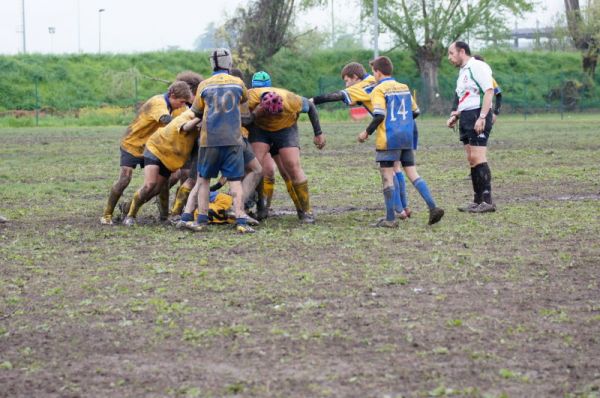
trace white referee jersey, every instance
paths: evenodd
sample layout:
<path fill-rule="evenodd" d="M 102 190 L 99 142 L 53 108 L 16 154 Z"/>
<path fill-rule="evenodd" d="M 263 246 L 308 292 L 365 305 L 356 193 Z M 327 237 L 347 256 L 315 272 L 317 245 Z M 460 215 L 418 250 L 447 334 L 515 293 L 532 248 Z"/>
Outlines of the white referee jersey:
<path fill-rule="evenodd" d="M 493 84 L 492 71 L 489 65 L 484 62 L 471 57 L 469 61 L 460 69 L 456 91 L 459 101 L 457 111 L 459 112 L 481 108 L 484 94 L 488 89 L 493 89 Z"/>

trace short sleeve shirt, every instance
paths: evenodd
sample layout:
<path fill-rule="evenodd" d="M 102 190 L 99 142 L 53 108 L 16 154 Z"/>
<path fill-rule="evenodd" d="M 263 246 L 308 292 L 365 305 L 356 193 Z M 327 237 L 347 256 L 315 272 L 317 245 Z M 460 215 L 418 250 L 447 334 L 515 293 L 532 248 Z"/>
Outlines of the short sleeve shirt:
<path fill-rule="evenodd" d="M 493 82 L 492 71 L 489 65 L 472 57 L 460 70 L 457 84 L 456 93 L 459 99 L 457 111 L 459 112 L 481 108 L 484 94 L 488 89 L 493 89 Z"/>

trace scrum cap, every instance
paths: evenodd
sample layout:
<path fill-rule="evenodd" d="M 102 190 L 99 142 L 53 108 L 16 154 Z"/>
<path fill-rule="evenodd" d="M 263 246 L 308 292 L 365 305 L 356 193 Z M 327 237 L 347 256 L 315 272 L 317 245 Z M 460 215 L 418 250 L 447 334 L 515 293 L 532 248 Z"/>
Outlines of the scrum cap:
<path fill-rule="evenodd" d="M 263 71 L 259 71 L 254 74 L 252 78 L 252 87 L 271 87 L 271 78 L 269 74 L 267 72 Z"/>
<path fill-rule="evenodd" d="M 217 48 L 211 53 L 210 60 L 213 71 L 220 70 L 228 70 L 232 68 L 233 64 L 232 56 L 230 50 L 225 48 Z"/>

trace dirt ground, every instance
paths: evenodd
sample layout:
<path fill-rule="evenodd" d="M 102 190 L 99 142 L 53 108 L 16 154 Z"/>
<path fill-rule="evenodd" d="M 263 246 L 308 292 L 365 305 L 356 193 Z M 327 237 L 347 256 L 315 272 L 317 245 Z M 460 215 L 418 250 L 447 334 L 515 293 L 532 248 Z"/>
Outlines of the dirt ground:
<path fill-rule="evenodd" d="M 283 185 L 278 179 L 273 216 L 251 236 L 236 236 L 228 226 L 215 226 L 209 233 L 193 234 L 156 222 L 156 207 L 149 202 L 140 214 L 140 226 L 103 228 L 97 223 L 108 187 L 115 176 L 114 158 L 103 159 L 120 131 L 38 131 L 0 132 L 7 145 L 0 170 L 2 212 L 10 221 L 0 226 L 0 397 L 415 397 L 448 396 L 483 397 L 600 397 L 600 188 L 599 157 L 594 123 L 580 127 L 590 133 L 564 148 L 544 138 L 555 122 L 533 131 L 527 157 L 514 143 L 520 121 L 499 129 L 492 155 L 498 213 L 472 216 L 454 210 L 467 199 L 470 187 L 460 146 L 452 147 L 445 137 L 424 138 L 421 170 L 447 214 L 439 225 L 426 227 L 427 210 L 414 189 L 409 189 L 414 216 L 393 233 L 368 227 L 383 211 L 378 177 L 368 150 L 349 143 L 348 126 L 329 127 L 331 151 L 318 152 L 306 145 L 304 161 L 319 222 L 315 226 L 298 225 Z M 21 152 L 23 139 L 51 141 L 36 158 Z M 51 142 L 68 136 L 75 149 L 61 153 Z M 93 151 L 83 144 L 88 139 L 99 144 Z M 338 162 L 349 165 L 345 171 L 333 171 Z M 88 162 L 99 167 L 77 167 Z"/>

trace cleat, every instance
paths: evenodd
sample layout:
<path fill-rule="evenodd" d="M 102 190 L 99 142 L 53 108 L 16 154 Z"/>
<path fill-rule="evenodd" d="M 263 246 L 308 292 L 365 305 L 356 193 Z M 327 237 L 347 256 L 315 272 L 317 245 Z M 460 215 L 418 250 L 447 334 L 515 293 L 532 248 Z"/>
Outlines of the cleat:
<path fill-rule="evenodd" d="M 121 223 L 125 226 L 131 227 L 136 225 L 137 223 L 135 218 L 133 217 L 127 216 L 123 221 L 123 223 Z"/>
<path fill-rule="evenodd" d="M 131 205 L 131 201 L 127 201 L 123 202 L 120 202 L 118 206 L 120 213 L 120 219 L 123 220 L 126 218 L 129 211 Z"/>
<path fill-rule="evenodd" d="M 260 224 L 259 221 L 252 217 L 248 215 L 245 216 L 247 224 L 252 226 L 256 226 Z"/>
<path fill-rule="evenodd" d="M 254 233 L 256 232 L 253 228 L 246 224 L 246 225 L 241 224 L 237 224 L 236 227 L 236 232 L 239 234 L 245 234 Z"/>
<path fill-rule="evenodd" d="M 186 229 L 190 230 L 194 232 L 199 232 L 204 231 L 208 229 L 208 224 L 206 223 L 202 223 L 200 224 L 193 221 L 189 221 L 185 222 L 181 221 L 181 223 L 183 223 L 182 227 Z"/>
<path fill-rule="evenodd" d="M 109 215 L 105 215 L 100 218 L 100 224 L 103 225 L 113 225 L 113 223 L 112 216 Z"/>
<path fill-rule="evenodd" d="M 428 225 L 432 225 L 440 221 L 444 215 L 444 210 L 441 208 L 435 207 L 437 208 L 430 209 L 429 212 L 429 218 Z"/>
<path fill-rule="evenodd" d="M 409 218 L 410 218 L 410 211 L 411 210 L 405 209 L 400 212 L 396 211 L 395 212 L 396 217 L 400 219 L 401 220 L 405 220 Z M 408 210 L 408 212 L 406 211 Z"/>
<path fill-rule="evenodd" d="M 298 210 L 298 217 L 300 221 L 301 222 L 307 224 L 314 224 L 315 222 L 315 218 L 312 212 L 306 212 Z"/>
<path fill-rule="evenodd" d="M 384 218 L 380 218 L 376 223 L 372 224 L 373 227 L 392 228 L 398 228 L 399 225 L 398 220 L 389 221 Z"/>
<path fill-rule="evenodd" d="M 460 207 L 458 207 L 458 211 L 463 212 L 471 212 L 471 210 L 479 206 L 479 204 L 474 202 L 472 202 Z"/>
<path fill-rule="evenodd" d="M 470 213 L 478 213 L 495 212 L 496 210 L 496 205 L 494 204 L 489 204 L 486 202 L 482 202 L 476 207 L 469 210 Z"/>
<path fill-rule="evenodd" d="M 181 220 L 181 216 L 179 215 L 170 215 L 168 219 L 169 223 L 174 226 L 178 226 L 177 225 Z"/>

